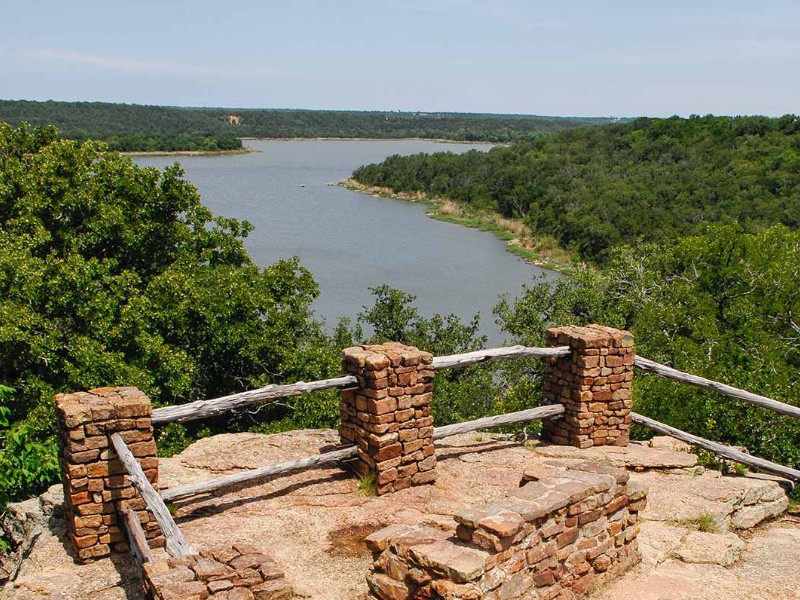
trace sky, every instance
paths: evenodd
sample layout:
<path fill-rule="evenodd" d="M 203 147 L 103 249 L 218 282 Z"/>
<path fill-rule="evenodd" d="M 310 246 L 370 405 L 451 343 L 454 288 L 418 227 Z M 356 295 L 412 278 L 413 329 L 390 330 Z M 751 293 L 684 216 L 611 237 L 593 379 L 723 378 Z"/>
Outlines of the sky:
<path fill-rule="evenodd" d="M 800 1 L 630 0 L 306 0 L 215 2 L 204 0 L 181 1 L 1 0 L 0 5 L 0 99 L 102 101 L 157 105 L 514 113 L 549 115 L 616 116 L 715 114 L 800 114 Z"/>

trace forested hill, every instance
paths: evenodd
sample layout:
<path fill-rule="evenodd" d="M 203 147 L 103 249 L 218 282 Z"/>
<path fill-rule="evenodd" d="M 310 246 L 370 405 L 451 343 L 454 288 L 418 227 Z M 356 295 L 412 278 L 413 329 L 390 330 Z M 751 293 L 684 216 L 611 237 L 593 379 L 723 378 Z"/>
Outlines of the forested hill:
<path fill-rule="evenodd" d="M 610 118 L 559 117 L 454 113 L 380 112 L 221 108 L 188 108 L 90 102 L 41 102 L 18 100 L 0 100 L 0 122 L 7 122 L 15 126 L 24 121 L 37 126 L 55 124 L 64 137 L 82 140 L 90 138 L 109 141 L 113 144 L 133 136 L 225 135 L 239 137 L 262 137 L 267 138 L 306 137 L 401 138 L 435 138 L 456 140 L 504 142 L 535 139 L 547 133 L 557 132 L 580 126 L 608 123 Z M 238 117 L 238 124 L 230 122 L 229 116 Z"/>
<path fill-rule="evenodd" d="M 393 156 L 380 164 L 359 168 L 353 177 L 362 184 L 389 187 L 396 191 L 419 192 L 460 201 L 463 205 L 496 210 L 508 217 L 523 218 L 535 235 L 553 235 L 562 246 L 577 250 L 587 260 L 602 261 L 611 247 L 638 239 L 657 242 L 700 232 L 708 222 L 739 222 L 750 232 L 778 222 L 796 228 L 800 223 L 800 117 L 788 115 L 777 119 L 762 117 L 702 117 L 658 119 L 642 118 L 631 122 L 571 130 L 538 140 L 494 149 L 487 153 L 417 155 L 408 157 Z"/>

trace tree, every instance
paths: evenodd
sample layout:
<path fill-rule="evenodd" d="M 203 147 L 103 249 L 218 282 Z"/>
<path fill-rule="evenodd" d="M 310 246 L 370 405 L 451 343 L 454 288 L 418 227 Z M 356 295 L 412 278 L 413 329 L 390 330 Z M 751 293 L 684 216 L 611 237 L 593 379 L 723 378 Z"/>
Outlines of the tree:
<path fill-rule="evenodd" d="M 515 303 L 503 302 L 496 311 L 504 328 L 525 343 L 540 343 L 542 330 L 549 325 L 599 323 L 631 330 L 635 334 L 638 354 L 660 362 L 671 362 L 676 368 L 796 405 L 800 396 L 800 329 L 797 322 L 800 304 L 800 233 L 779 225 L 755 234 L 744 233 L 739 225 L 711 227 L 703 234 L 660 245 L 652 244 L 616 249 L 605 272 L 586 270 L 553 285 L 542 284 L 528 288 Z M 800 460 L 800 422 L 715 393 L 639 374 L 634 387 L 636 410 L 677 427 L 708 438 L 746 447 L 754 454 L 791 465 Z"/>
<path fill-rule="evenodd" d="M 177 165 L 163 170 L 141 168 L 116 153 L 106 153 L 102 144 L 58 140 L 55 128 L 13 128 L 0 123 L 0 296 L 0 382 L 17 390 L 6 400 L 11 424 L 25 421 L 27 430 L 52 443 L 55 393 L 107 385 L 134 385 L 146 392 L 157 403 L 179 403 L 258 387 L 267 383 L 333 375 L 338 367 L 309 309 L 319 290 L 309 273 L 292 258 L 261 269 L 249 259 L 242 242 L 252 227 L 247 223 L 211 215 Z"/>

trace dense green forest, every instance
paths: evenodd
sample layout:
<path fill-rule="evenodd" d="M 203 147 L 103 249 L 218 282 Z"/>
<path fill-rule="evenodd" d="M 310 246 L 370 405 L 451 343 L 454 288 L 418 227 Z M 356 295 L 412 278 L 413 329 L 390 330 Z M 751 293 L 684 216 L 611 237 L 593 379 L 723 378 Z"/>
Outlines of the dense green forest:
<path fill-rule="evenodd" d="M 110 136 L 104 139 L 110 151 L 131 152 L 172 152 L 179 151 L 202 152 L 214 152 L 240 150 L 243 146 L 241 138 L 228 134 L 124 134 Z"/>
<path fill-rule="evenodd" d="M 525 222 L 533 236 L 554 236 L 563 247 L 577 251 L 583 259 L 595 262 L 608 260 L 610 249 L 622 243 L 661 242 L 702 231 L 708 223 L 739 223 L 751 233 L 773 224 L 800 225 L 800 117 L 789 115 L 776 119 L 761 117 L 703 117 L 659 119 L 642 118 L 631 122 L 565 131 L 539 140 L 460 155 L 449 153 L 389 158 L 381 164 L 361 167 L 352 175 L 359 183 L 453 199 L 467 207 L 492 210 Z"/>
<path fill-rule="evenodd" d="M 326 378 L 340 373 L 341 348 L 357 342 L 391 339 L 413 344 L 440 355 L 482 348 L 478 319 L 463 324 L 453 316 L 420 317 L 409 294 L 383 286 L 374 289 L 374 306 L 364 307 L 355 324 L 344 319 L 330 334 L 316 321 L 310 307 L 319 290 L 311 275 L 293 258 L 263 268 L 252 263 L 243 246 L 250 224 L 211 215 L 179 168 L 143 168 L 91 141 L 81 144 L 59 139 L 55 128 L 15 128 L 0 123 L 0 413 L 0 504 L 33 495 L 58 478 L 53 394 L 105 385 L 135 385 L 160 405 L 213 397 L 275 383 Z M 552 283 L 531 284 L 516 301 L 501 300 L 494 315 L 510 341 L 541 346 L 547 325 L 595 322 L 632 329 L 643 356 L 795 404 L 800 393 L 800 233 L 782 224 L 758 229 L 755 220 L 746 227 L 734 224 L 698 225 L 691 235 L 608 249 L 602 269 L 586 268 Z M 746 445 L 753 454 L 792 465 L 800 459 L 800 424 L 789 418 L 704 391 L 639 374 L 634 389 L 636 411 L 727 444 Z M 450 370 L 437 374 L 433 408 L 437 425 L 536 406 L 540 401 L 542 361 L 518 361 Z M 156 432 L 160 453 L 176 452 L 198 437 L 222 431 L 277 431 L 294 428 L 335 426 L 338 416 L 338 393 L 329 390 L 186 426 L 172 423 Z"/>
<path fill-rule="evenodd" d="M 64 137 L 78 140 L 95 139 L 108 141 L 112 150 L 164 150 L 204 149 L 201 138 L 211 138 L 208 143 L 231 144 L 230 139 L 243 137 L 276 138 L 421 138 L 504 142 L 535 139 L 546 134 L 581 126 L 602 124 L 612 120 L 605 118 L 554 117 L 518 115 L 360 111 L 333 111 L 221 108 L 188 108 L 88 102 L 41 102 L 18 100 L 0 100 L 0 120 L 16 126 L 24 121 L 35 126 L 56 125 Z M 229 123 L 229 116 L 238 116 L 238 123 Z"/>

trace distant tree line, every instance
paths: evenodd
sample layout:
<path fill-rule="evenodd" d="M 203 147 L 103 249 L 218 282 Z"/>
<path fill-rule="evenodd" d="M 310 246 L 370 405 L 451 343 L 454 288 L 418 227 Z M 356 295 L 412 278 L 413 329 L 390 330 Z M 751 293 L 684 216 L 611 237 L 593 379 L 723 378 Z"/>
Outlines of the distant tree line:
<path fill-rule="evenodd" d="M 544 135 L 577 127 L 610 122 L 608 118 L 553 117 L 522 115 L 361 111 L 334 111 L 222 108 L 188 108 L 88 102 L 42 102 L 18 100 L 0 100 L 0 121 L 16 126 L 23 122 L 36 126 L 57 125 L 62 136 L 73 139 L 126 140 L 126 150 L 144 150 L 153 145 L 153 139 L 183 141 L 188 145 L 200 138 L 224 137 L 293 138 L 333 138 L 337 137 L 398 139 L 407 138 L 429 138 L 469 141 L 509 142 L 536 139 Z M 140 147 L 133 147 L 134 140 L 143 143 Z M 191 141 L 180 136 L 190 136 Z"/>
<path fill-rule="evenodd" d="M 352 176 L 363 184 L 388 187 L 396 191 L 419 192 L 452 199 L 466 206 L 495 210 L 508 217 L 522 219 L 535 234 L 555 236 L 563 247 L 572 249 L 590 261 L 605 261 L 614 246 L 638 241 L 661 242 L 701 232 L 708 223 L 741 223 L 745 230 L 753 232 L 774 224 L 800 226 L 800 117 L 789 115 L 779 118 L 753 117 L 702 117 L 658 119 L 642 118 L 631 122 L 569 130 L 534 141 L 495 148 L 488 152 L 422 154 L 404 157 L 392 156 L 380 164 L 361 167 Z"/>
<path fill-rule="evenodd" d="M 182 134 L 178 135 L 162 134 L 124 134 L 122 135 L 113 135 L 105 139 L 109 150 L 125 152 L 146 151 L 190 151 L 211 152 L 235 150 L 243 148 L 241 138 L 227 134 Z"/>

